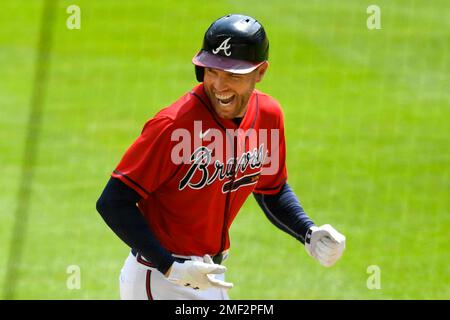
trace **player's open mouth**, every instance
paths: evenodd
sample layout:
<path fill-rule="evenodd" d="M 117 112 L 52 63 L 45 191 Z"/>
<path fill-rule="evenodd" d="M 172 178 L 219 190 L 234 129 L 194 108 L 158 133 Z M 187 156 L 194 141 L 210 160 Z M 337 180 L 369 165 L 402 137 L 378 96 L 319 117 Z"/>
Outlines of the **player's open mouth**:
<path fill-rule="evenodd" d="M 234 94 L 228 95 L 223 95 L 215 94 L 215 96 L 218 101 L 220 105 L 225 106 L 229 106 L 234 100 L 235 96 Z"/>

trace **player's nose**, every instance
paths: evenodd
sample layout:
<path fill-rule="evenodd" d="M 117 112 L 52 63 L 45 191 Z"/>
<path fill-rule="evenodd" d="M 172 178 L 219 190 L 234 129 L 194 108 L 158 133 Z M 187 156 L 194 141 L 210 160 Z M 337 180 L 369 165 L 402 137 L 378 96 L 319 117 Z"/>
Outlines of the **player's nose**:
<path fill-rule="evenodd" d="M 223 92 L 228 90 L 229 89 L 228 85 L 228 81 L 226 77 L 221 75 L 219 75 L 215 77 L 213 83 L 213 88 L 218 92 Z"/>

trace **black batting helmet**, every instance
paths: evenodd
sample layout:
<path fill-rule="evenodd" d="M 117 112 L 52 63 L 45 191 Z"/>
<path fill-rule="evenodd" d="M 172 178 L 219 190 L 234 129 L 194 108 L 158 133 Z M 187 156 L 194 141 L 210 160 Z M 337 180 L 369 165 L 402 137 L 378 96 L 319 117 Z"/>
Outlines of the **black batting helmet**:
<path fill-rule="evenodd" d="M 230 14 L 215 20 L 208 29 L 205 34 L 202 48 L 199 53 L 193 57 L 192 61 L 195 66 L 196 76 L 199 82 L 203 81 L 205 67 L 215 68 L 234 73 L 243 74 L 250 73 L 263 63 L 268 60 L 269 42 L 263 27 L 257 20 L 249 16 L 237 14 Z"/>

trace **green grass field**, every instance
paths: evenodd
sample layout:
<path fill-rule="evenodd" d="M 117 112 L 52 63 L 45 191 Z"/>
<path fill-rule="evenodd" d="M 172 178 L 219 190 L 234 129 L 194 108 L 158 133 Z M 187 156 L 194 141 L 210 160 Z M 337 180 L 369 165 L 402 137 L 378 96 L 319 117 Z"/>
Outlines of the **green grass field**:
<path fill-rule="evenodd" d="M 230 292 L 231 299 L 450 299 L 449 123 L 450 117 L 450 6 L 448 1 L 375 1 L 381 8 L 381 30 L 368 30 L 366 25 L 368 1 L 231 1 L 210 2 L 188 1 L 75 1 L 59 0 L 52 29 L 53 41 L 34 174 L 27 227 L 21 235 L 24 244 L 22 259 L 14 264 L 18 271 L 14 299 L 118 299 L 118 274 L 129 249 L 109 229 L 95 210 L 95 203 L 111 172 L 130 143 L 137 137 L 145 121 L 196 84 L 191 58 L 200 47 L 204 31 L 213 20 L 228 13 L 244 13 L 257 17 L 264 25 L 271 43 L 270 68 L 259 88 L 275 97 L 283 106 L 286 119 L 289 181 L 308 213 L 317 224 L 330 223 L 347 236 L 347 249 L 342 260 L 328 270 L 307 256 L 303 246 L 271 225 L 253 199 L 249 198 L 231 229 L 232 246 L 227 275 L 236 286 Z M 43 1 L 3 0 L 0 10 L 0 162 L 2 166 L 0 201 L 0 290 L 10 281 L 5 277 L 20 184 L 26 133 L 34 76 Z M 67 6 L 75 3 L 81 7 L 81 30 L 66 29 Z M 365 284 L 369 276 L 366 270 L 372 264 L 381 268 L 381 290 L 369 290 Z M 81 290 L 69 290 L 66 285 L 69 265 L 78 265 L 81 270 Z"/>

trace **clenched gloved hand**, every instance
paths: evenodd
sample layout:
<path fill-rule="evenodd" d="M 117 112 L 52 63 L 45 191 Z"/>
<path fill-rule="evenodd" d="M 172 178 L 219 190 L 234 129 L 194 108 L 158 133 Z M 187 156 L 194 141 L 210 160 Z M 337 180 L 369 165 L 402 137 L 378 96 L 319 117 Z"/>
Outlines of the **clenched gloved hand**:
<path fill-rule="evenodd" d="M 307 232 L 305 240 L 305 248 L 309 255 L 318 260 L 320 264 L 326 267 L 331 267 L 340 259 L 345 249 L 345 244 L 346 240 L 345 236 L 341 234 L 330 225 L 327 224 L 320 227 L 313 226 Z"/>
<path fill-rule="evenodd" d="M 204 255 L 203 260 L 204 261 L 188 260 L 182 263 L 174 262 L 171 267 L 167 276 L 168 280 L 179 285 L 191 287 L 197 290 L 203 290 L 214 287 L 225 289 L 231 289 L 234 284 L 214 278 L 216 274 L 222 274 L 226 272 L 226 267 L 218 264 L 215 264 L 209 255 Z"/>

